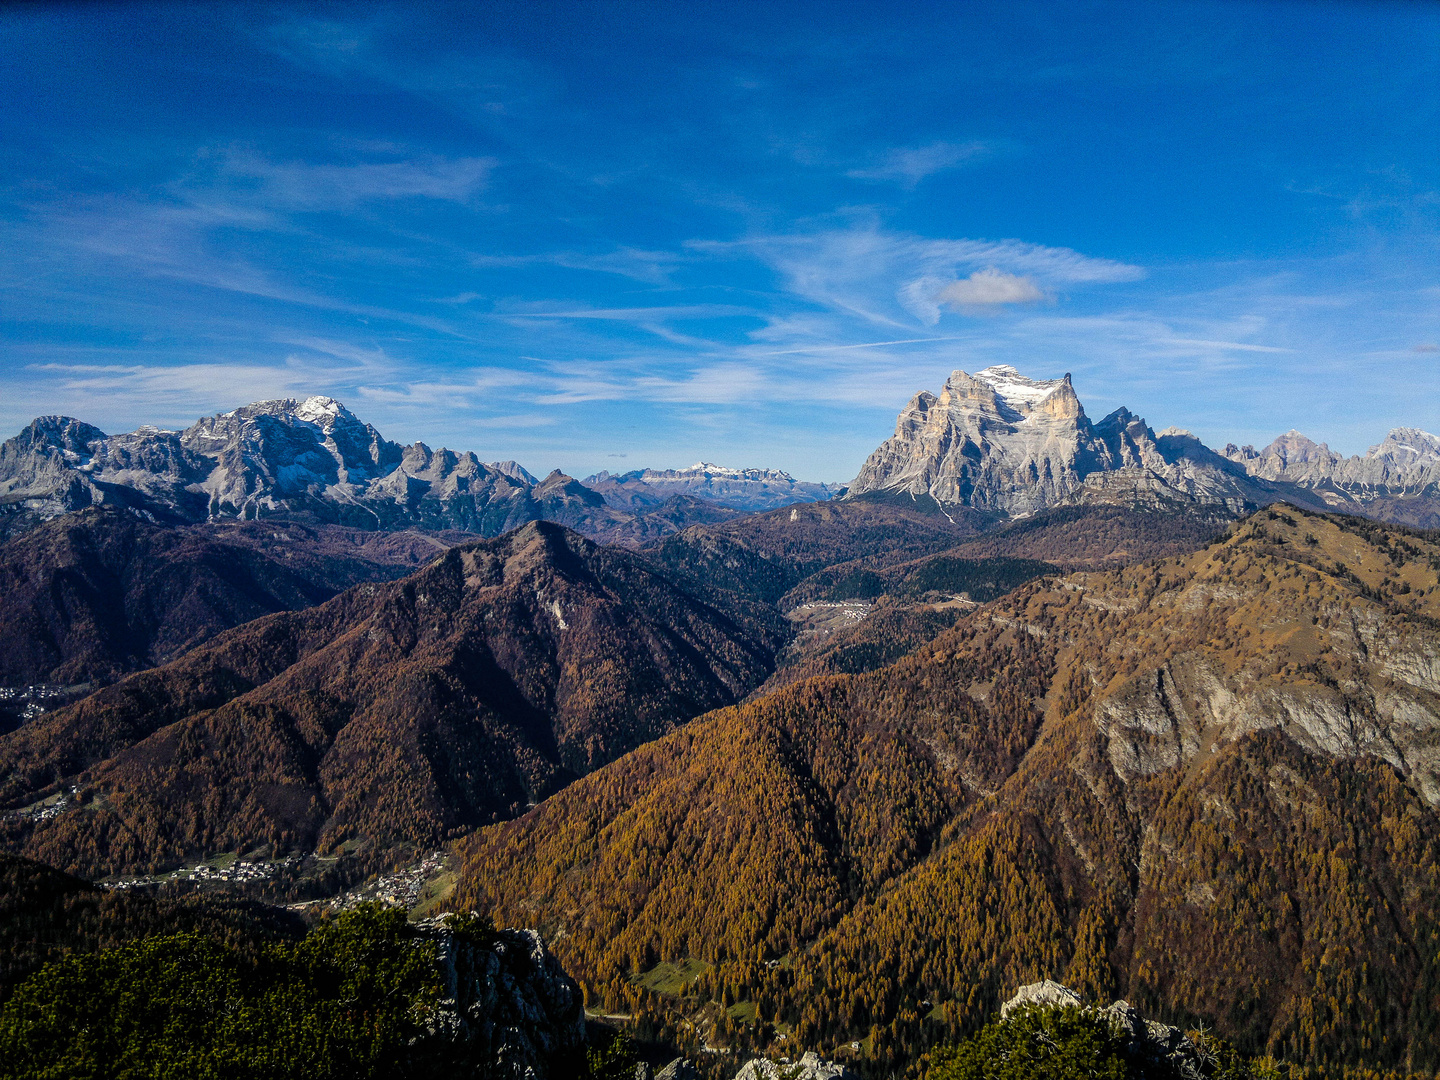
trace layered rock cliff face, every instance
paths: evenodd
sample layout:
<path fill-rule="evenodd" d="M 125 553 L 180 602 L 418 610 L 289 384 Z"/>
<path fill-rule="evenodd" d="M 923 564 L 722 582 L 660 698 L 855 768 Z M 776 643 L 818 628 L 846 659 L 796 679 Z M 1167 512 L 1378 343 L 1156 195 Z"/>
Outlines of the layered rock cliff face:
<path fill-rule="evenodd" d="M 1008 365 L 995 365 L 976 374 L 954 371 L 938 397 L 926 391 L 916 395 L 900 414 L 895 434 L 872 454 L 847 492 L 850 497 L 879 490 L 929 496 L 944 504 L 960 504 L 1020 517 L 1062 503 L 1117 503 L 1159 506 L 1179 503 L 1216 507 L 1235 513 L 1284 498 L 1318 508 L 1324 505 L 1306 491 L 1252 477 L 1242 467 L 1210 450 L 1188 432 L 1171 428 L 1156 435 L 1142 419 L 1121 408 L 1093 425 L 1075 393 L 1068 374 L 1057 380 L 1032 380 Z"/>
<path fill-rule="evenodd" d="M 1423 527 L 1440 527 L 1440 437 L 1414 428 L 1396 428 L 1363 456 L 1344 457 L 1292 429 L 1258 452 L 1253 446 L 1226 445 L 1225 457 L 1243 466 L 1250 475 L 1268 480 L 1295 484 L 1310 489 L 1335 508 L 1360 510 L 1384 518 Z"/>
<path fill-rule="evenodd" d="M 539 482 L 513 461 L 483 463 L 473 454 L 392 443 L 332 398 L 265 401 L 201 420 L 181 433 L 148 427 L 114 437 L 69 417 L 41 417 L 0 447 L 0 535 L 13 534 L 66 512 L 101 505 L 131 508 L 156 521 L 175 523 L 285 515 L 367 528 L 459 529 L 492 536 L 538 518 L 603 529 L 616 517 L 600 495 L 558 472 Z"/>

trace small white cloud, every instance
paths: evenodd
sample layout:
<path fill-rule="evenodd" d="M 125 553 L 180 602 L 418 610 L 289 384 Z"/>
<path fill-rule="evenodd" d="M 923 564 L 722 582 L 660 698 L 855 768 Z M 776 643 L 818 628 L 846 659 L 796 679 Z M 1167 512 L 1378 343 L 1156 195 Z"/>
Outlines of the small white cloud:
<path fill-rule="evenodd" d="M 1045 295 L 1031 277 L 1011 274 L 993 269 L 975 271 L 967 278 L 950 282 L 935 294 L 934 299 L 953 308 L 966 309 L 996 307 L 1001 305 L 1034 303 L 1045 299 Z"/>

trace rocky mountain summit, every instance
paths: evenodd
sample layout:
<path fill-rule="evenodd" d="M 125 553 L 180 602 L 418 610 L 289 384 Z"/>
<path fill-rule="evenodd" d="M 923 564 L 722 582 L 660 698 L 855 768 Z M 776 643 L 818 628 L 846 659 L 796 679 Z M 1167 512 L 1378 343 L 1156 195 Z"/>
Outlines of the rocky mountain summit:
<path fill-rule="evenodd" d="M 1375 516 L 1423 527 L 1440 526 L 1440 437 L 1414 428 L 1394 428 L 1381 443 L 1370 448 L 1364 456 L 1343 457 L 1293 429 L 1258 451 L 1252 446 L 1226 445 L 1224 455 L 1255 477 L 1297 485 L 1313 491 L 1335 508 L 1357 509 Z"/>
<path fill-rule="evenodd" d="M 1112 503 L 1150 507 L 1199 506 L 1237 514 L 1280 500 L 1319 510 L 1333 505 L 1288 475 L 1275 475 L 1210 450 L 1188 431 L 1171 427 L 1156 433 L 1145 421 L 1122 407 L 1095 424 L 1088 418 L 1067 374 L 1061 379 L 1034 380 L 1007 365 L 993 365 L 973 375 L 955 370 L 938 396 L 922 390 L 899 415 L 895 434 L 871 455 L 848 490 L 848 498 L 875 491 L 929 496 L 941 503 L 1022 516 L 1057 505 Z"/>
<path fill-rule="evenodd" d="M 514 461 L 481 462 L 475 454 L 391 442 L 332 397 L 263 401 L 200 420 L 180 433 L 149 426 L 115 436 L 68 416 L 42 416 L 0 446 L 0 539 L 64 514 L 93 506 L 129 509 L 150 520 L 167 524 L 282 517 L 375 530 L 459 530 L 493 537 L 532 520 L 552 520 L 611 542 L 641 543 L 693 523 L 719 520 L 727 513 L 828 498 L 834 491 L 828 485 L 799 483 L 786 473 L 760 469 L 727 469 L 702 463 L 689 470 L 597 475 L 589 486 L 556 470 L 540 480 Z"/>
<path fill-rule="evenodd" d="M 757 468 L 732 468 L 699 461 L 687 469 L 673 470 L 642 469 L 615 475 L 605 471 L 583 479 L 584 485 L 601 493 L 610 505 L 624 509 L 655 507 L 675 495 L 697 497 L 747 512 L 769 510 L 799 502 L 824 501 L 844 492 L 841 485 L 797 481 L 785 471 Z"/>
<path fill-rule="evenodd" d="M 12 534 L 41 521 L 90 506 L 129 507 L 156 521 L 171 523 L 286 515 L 365 528 L 458 529 L 492 535 L 540 518 L 578 524 L 605 513 L 602 497 L 556 471 L 540 482 L 513 461 L 483 463 L 472 453 L 394 444 L 331 397 L 264 401 L 203 419 L 180 433 L 152 427 L 112 436 L 71 417 L 42 416 L 0 447 L 0 530 Z"/>

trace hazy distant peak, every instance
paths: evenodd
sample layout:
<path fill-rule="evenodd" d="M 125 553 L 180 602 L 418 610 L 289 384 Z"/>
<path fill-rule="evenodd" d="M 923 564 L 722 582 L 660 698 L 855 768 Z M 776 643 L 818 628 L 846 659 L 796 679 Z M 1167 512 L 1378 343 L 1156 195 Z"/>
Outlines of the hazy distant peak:
<path fill-rule="evenodd" d="M 1371 458 L 1384 457 L 1391 454 L 1407 457 L 1415 461 L 1433 459 L 1440 460 L 1440 437 L 1416 428 L 1403 427 L 1392 429 L 1381 443 L 1368 449 L 1366 457 Z"/>
<path fill-rule="evenodd" d="M 744 480 L 763 481 L 793 482 L 794 478 L 788 472 L 763 468 L 734 468 L 701 461 L 685 469 L 679 470 L 645 470 L 642 476 L 662 476 L 669 478 L 710 476 Z"/>
<path fill-rule="evenodd" d="M 484 462 L 485 466 L 512 478 L 533 486 L 539 483 L 538 479 L 531 474 L 514 459 L 494 462 Z"/>

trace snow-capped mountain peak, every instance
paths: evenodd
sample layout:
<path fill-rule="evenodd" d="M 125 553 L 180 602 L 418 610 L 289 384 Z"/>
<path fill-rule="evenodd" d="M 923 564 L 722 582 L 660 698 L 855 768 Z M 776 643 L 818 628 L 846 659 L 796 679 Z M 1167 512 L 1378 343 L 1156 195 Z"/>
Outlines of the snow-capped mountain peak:
<path fill-rule="evenodd" d="M 990 366 L 976 373 L 973 378 L 988 385 L 1004 403 L 1023 413 L 1028 413 L 1058 389 L 1068 383 L 1068 375 L 1062 379 L 1036 380 L 1023 375 L 1012 365 L 1001 364 Z"/>
<path fill-rule="evenodd" d="M 787 472 L 772 469 L 726 467 L 702 460 L 685 469 L 643 469 L 615 475 L 605 471 L 588 477 L 582 483 L 602 494 L 611 506 L 630 509 L 654 506 L 675 495 L 700 498 L 739 510 L 751 511 L 772 509 L 794 503 L 829 499 L 840 489 L 837 485 L 797 481 Z"/>
<path fill-rule="evenodd" d="M 323 426 L 328 422 L 332 422 L 342 415 L 353 416 L 345 406 L 333 398 L 322 396 L 311 396 L 298 403 L 294 408 L 294 415 L 301 420 L 319 424 Z"/>
<path fill-rule="evenodd" d="M 693 476 L 708 476 L 743 480 L 793 482 L 793 477 L 785 471 L 760 468 L 735 468 L 702 461 L 682 470 L 666 470 L 663 474 L 670 477 Z M 663 475 L 657 471 L 645 470 L 653 475 Z"/>

